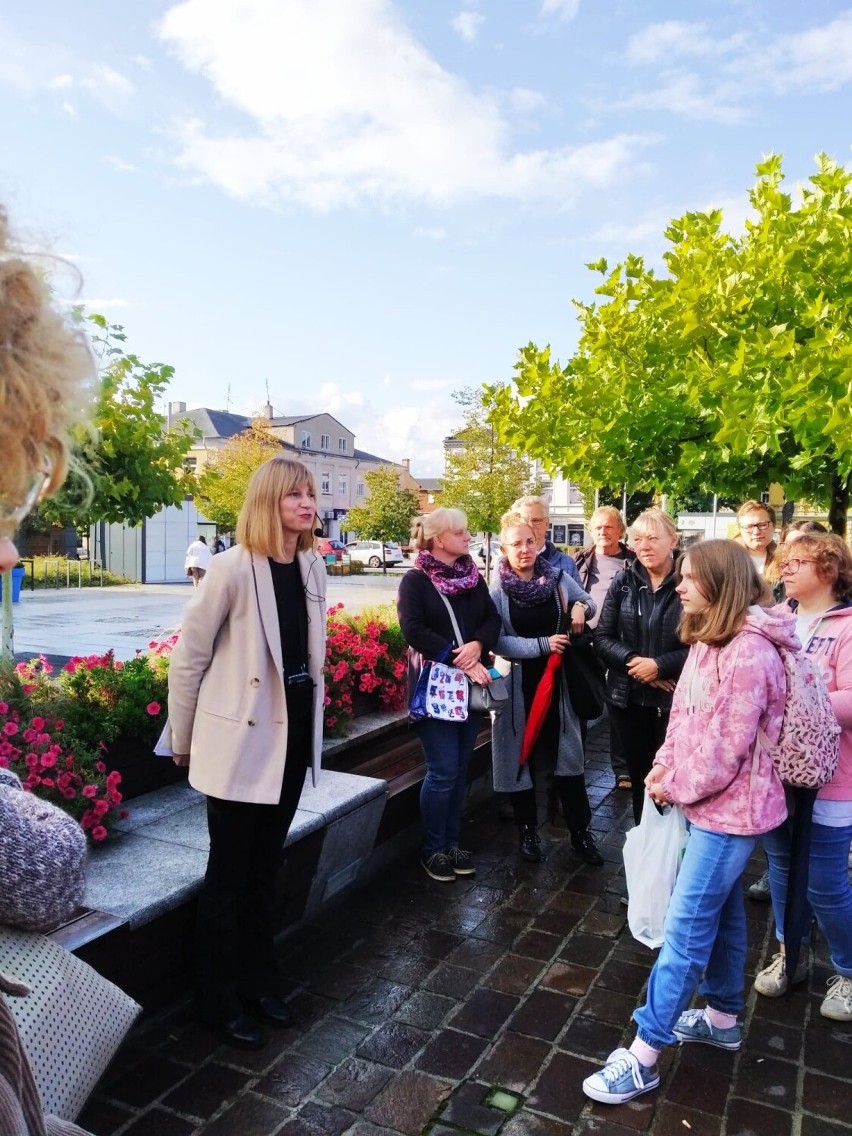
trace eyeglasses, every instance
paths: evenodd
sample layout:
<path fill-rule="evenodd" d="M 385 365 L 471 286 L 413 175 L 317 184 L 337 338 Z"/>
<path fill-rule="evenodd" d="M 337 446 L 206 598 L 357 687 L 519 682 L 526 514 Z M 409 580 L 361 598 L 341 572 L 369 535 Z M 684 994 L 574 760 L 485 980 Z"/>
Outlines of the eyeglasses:
<path fill-rule="evenodd" d="M 812 559 L 791 558 L 779 564 L 779 572 L 787 572 L 794 574 L 798 572 L 802 564 L 812 564 L 817 562 Z"/>
<path fill-rule="evenodd" d="M 515 541 L 508 544 L 507 547 L 515 551 L 519 551 L 525 549 L 535 550 L 536 542 L 533 538 L 528 538 L 524 540 Z"/>
<path fill-rule="evenodd" d="M 525 519 L 528 524 L 535 526 L 543 525 L 547 525 L 548 519 L 544 517 L 538 518 L 533 518 L 527 517 Z"/>
<path fill-rule="evenodd" d="M 772 527 L 772 521 L 761 522 L 746 524 L 741 524 L 740 527 L 743 531 L 762 531 Z"/>
<path fill-rule="evenodd" d="M 44 468 L 32 475 L 32 482 L 22 502 L 15 505 L 0 499 L 0 535 L 12 538 L 22 523 L 35 507 L 42 495 L 50 478 L 52 470 L 50 462 L 45 458 Z"/>

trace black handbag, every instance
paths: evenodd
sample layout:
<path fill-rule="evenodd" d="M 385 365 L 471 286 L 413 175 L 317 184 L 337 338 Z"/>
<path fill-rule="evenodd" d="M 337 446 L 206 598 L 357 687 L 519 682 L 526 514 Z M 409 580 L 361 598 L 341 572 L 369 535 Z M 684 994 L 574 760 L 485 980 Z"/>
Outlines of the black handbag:
<path fill-rule="evenodd" d="M 570 635 L 570 645 L 563 654 L 563 668 L 572 707 L 579 719 L 589 721 L 597 718 L 603 713 L 606 671 L 602 663 L 595 653 L 592 643 L 594 639 L 589 631 Z"/>

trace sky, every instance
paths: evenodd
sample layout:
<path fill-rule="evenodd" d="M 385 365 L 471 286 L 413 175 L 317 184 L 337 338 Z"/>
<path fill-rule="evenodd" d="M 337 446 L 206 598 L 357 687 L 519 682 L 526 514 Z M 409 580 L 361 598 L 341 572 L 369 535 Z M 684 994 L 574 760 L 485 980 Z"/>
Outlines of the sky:
<path fill-rule="evenodd" d="M 721 208 L 730 231 L 742 229 L 756 164 L 769 152 L 782 153 L 790 190 L 810 175 L 819 150 L 848 165 L 852 111 L 852 6 L 822 0 L 448 0 L 81 0 L 33 0 L 0 8 L 0 196 L 25 247 L 63 255 L 82 275 L 73 298 L 125 327 L 128 348 L 145 360 L 176 367 L 167 399 L 252 415 L 268 398 L 279 416 L 328 411 L 355 432 L 357 447 L 394 461 L 409 457 L 414 476 L 435 477 L 442 469 L 441 440 L 463 420 L 452 391 L 510 378 L 518 349 L 531 340 L 565 360 L 575 348 L 577 327 L 571 300 L 592 298 L 596 278 L 584 265 L 603 256 L 613 264 L 631 251 L 659 264 L 667 221 L 689 210 Z M 73 273 L 63 272 L 55 285 L 70 303 Z"/>

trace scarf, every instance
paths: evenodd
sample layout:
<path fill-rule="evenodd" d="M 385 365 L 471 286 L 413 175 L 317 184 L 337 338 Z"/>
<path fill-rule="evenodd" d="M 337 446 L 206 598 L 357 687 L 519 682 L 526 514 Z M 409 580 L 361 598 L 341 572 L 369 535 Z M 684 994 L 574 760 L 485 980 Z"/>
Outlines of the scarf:
<path fill-rule="evenodd" d="M 479 570 L 470 555 L 459 556 L 450 566 L 445 564 L 425 549 L 419 552 L 414 566 L 425 573 L 438 591 L 445 595 L 452 596 L 471 590 L 476 587 L 480 579 Z"/>
<path fill-rule="evenodd" d="M 557 577 L 557 572 L 540 553 L 535 560 L 532 580 L 524 580 L 510 567 L 507 559 L 503 558 L 499 563 L 499 576 L 501 587 L 511 599 L 521 607 L 532 607 L 544 602 L 554 594 Z"/>

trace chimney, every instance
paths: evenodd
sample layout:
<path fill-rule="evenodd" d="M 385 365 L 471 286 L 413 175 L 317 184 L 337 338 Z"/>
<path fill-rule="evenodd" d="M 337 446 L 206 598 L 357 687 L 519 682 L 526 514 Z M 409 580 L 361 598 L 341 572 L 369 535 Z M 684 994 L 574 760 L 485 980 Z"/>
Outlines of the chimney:
<path fill-rule="evenodd" d="M 408 458 L 403 459 L 401 464 L 403 469 L 406 473 L 410 473 L 410 459 Z"/>
<path fill-rule="evenodd" d="M 169 403 L 169 418 L 175 417 L 186 413 L 186 403 L 181 401 L 173 401 Z"/>
<path fill-rule="evenodd" d="M 263 413 L 266 418 L 271 421 L 274 417 L 274 412 L 272 404 L 268 401 L 263 408 Z"/>

